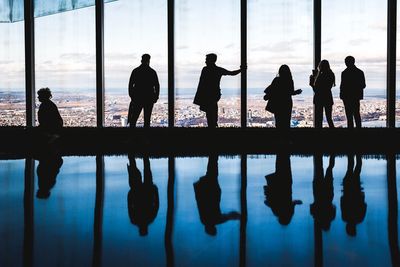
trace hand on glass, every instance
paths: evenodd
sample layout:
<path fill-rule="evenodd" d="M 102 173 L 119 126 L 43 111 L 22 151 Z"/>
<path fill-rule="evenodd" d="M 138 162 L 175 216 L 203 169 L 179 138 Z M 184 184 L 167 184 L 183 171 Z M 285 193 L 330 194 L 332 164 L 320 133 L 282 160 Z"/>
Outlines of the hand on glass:
<path fill-rule="evenodd" d="M 298 89 L 294 91 L 294 95 L 298 95 L 302 93 L 302 89 Z"/>

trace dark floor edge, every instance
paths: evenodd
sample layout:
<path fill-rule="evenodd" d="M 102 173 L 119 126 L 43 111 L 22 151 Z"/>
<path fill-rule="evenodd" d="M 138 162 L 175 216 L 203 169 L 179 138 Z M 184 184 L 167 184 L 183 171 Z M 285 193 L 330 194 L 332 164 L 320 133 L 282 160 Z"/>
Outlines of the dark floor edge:
<path fill-rule="evenodd" d="M 368 128 L 357 130 L 352 130 L 344 128 L 331 129 L 295 128 L 287 132 L 283 132 L 268 128 L 220 128 L 213 130 L 205 128 L 155 128 L 147 129 L 139 128 L 135 129 L 125 128 L 64 128 L 55 142 L 49 145 L 42 136 L 38 128 L 6 127 L 0 129 L 0 158 L 7 156 L 34 156 L 50 149 L 64 155 L 115 155 L 131 153 L 140 155 L 145 154 L 156 156 L 180 156 L 207 155 L 211 153 L 228 155 L 247 154 L 273 154 L 283 152 L 296 154 L 331 153 L 343 154 L 348 153 L 377 154 L 400 153 L 399 139 L 400 129 L 374 128 Z"/>

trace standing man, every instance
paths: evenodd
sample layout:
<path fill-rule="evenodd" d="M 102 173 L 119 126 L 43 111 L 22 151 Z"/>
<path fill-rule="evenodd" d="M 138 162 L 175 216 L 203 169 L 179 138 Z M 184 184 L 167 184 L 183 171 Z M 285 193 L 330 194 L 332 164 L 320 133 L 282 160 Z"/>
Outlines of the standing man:
<path fill-rule="evenodd" d="M 230 71 L 220 67 L 216 66 L 217 55 L 212 53 L 206 55 L 206 66 L 202 70 L 196 94 L 193 103 L 200 106 L 200 110 L 206 112 L 207 122 L 209 128 L 216 128 L 218 119 L 218 101 L 220 100 L 221 96 L 220 80 L 223 75 L 229 75 L 233 76 L 239 74 L 241 71 L 241 69 Z"/>
<path fill-rule="evenodd" d="M 354 128 L 353 121 L 353 117 L 354 117 L 356 128 L 361 128 L 360 105 L 360 100 L 363 99 L 363 91 L 366 86 L 364 73 L 359 69 L 355 66 L 355 58 L 351 56 L 347 56 L 345 59 L 345 63 L 347 67 L 342 73 L 341 78 L 340 93 L 340 97 L 343 101 L 345 109 L 347 120 L 347 124 L 348 128 Z"/>
<path fill-rule="evenodd" d="M 156 103 L 159 97 L 160 87 L 156 71 L 149 66 L 150 62 L 150 54 L 143 54 L 142 56 L 141 65 L 133 70 L 130 77 L 129 84 L 129 95 L 131 99 L 128 116 L 128 120 L 130 127 L 136 127 L 136 123 L 140 114 L 143 108 L 144 112 L 144 128 L 150 128 L 150 119 L 154 103 Z"/>

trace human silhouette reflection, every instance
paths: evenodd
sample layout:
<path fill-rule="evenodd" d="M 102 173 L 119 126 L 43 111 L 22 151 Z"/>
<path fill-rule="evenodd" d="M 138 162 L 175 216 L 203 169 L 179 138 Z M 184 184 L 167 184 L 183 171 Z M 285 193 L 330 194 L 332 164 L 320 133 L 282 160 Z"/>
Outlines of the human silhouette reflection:
<path fill-rule="evenodd" d="M 276 156 L 275 172 L 265 176 L 267 183 L 264 187 L 265 200 L 265 204 L 270 207 L 274 215 L 278 217 L 279 223 L 282 225 L 288 225 L 292 218 L 294 213 L 295 205 L 302 204 L 302 200 L 292 200 L 292 177 L 290 159 L 290 155 L 286 153 L 281 153 Z"/>
<path fill-rule="evenodd" d="M 198 181 L 193 184 L 194 188 L 197 205 L 201 221 L 205 227 L 205 232 L 210 235 L 214 236 L 217 234 L 217 230 L 216 225 L 221 224 L 229 220 L 240 220 L 240 214 L 234 211 L 227 213 L 222 213 L 220 208 L 221 194 L 221 189 L 218 182 L 218 156 L 213 155 L 209 156 L 206 175 L 200 177 Z"/>
<path fill-rule="evenodd" d="M 340 201 L 341 205 L 342 217 L 343 221 L 346 222 L 346 231 L 348 235 L 352 236 L 356 236 L 356 225 L 360 223 L 364 220 L 366 214 L 367 206 L 365 202 L 365 195 L 361 186 L 360 176 L 362 164 L 362 160 L 360 155 L 356 156 L 357 163 L 354 169 L 354 155 L 348 155 L 348 164 L 347 171 L 343 180 L 343 194 Z"/>
<path fill-rule="evenodd" d="M 157 215 L 159 207 L 159 195 L 157 186 L 153 183 L 152 174 L 150 166 L 150 161 L 148 157 L 143 157 L 144 170 L 143 171 L 143 182 L 142 179 L 142 175 L 137 167 L 135 157 L 132 155 L 128 155 L 129 163 L 127 166 L 129 177 L 129 182 L 130 190 L 127 197 L 128 207 L 128 211 L 131 223 L 138 226 L 140 235 L 144 236 L 148 234 L 148 227 L 155 219 Z"/>
<path fill-rule="evenodd" d="M 313 190 L 314 202 L 310 206 L 310 210 L 311 214 L 318 225 L 320 227 L 325 231 L 329 230 L 331 223 L 335 218 L 336 214 L 336 208 L 332 202 L 334 197 L 333 176 L 333 170 L 335 163 L 335 156 L 331 155 L 329 159 L 329 164 L 326 170 L 325 178 L 323 172 L 323 161 L 322 154 L 314 155 L 314 169 Z"/>
<path fill-rule="evenodd" d="M 38 189 L 36 195 L 37 198 L 41 199 L 45 199 L 49 198 L 51 189 L 53 188 L 56 182 L 56 178 L 63 163 L 62 157 L 58 155 L 49 155 L 43 157 L 39 159 L 39 163 L 36 170 L 38 178 Z"/>

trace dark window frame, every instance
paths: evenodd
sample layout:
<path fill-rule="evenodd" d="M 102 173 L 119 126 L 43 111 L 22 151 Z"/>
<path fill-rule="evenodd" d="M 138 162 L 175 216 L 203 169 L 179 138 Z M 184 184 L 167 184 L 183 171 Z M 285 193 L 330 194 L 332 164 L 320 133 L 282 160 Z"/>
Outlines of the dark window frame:
<path fill-rule="evenodd" d="M 397 20 L 397 0 L 388 0 L 387 12 L 387 56 L 386 89 L 387 95 L 386 128 L 395 128 L 396 118 L 395 114 L 396 110 L 396 42 Z M 31 127 L 35 126 L 35 81 L 34 20 L 34 0 L 24 0 L 25 36 L 25 62 L 26 126 Z M 96 16 L 96 115 L 97 127 L 104 127 L 104 0 L 96 0 L 95 4 Z M 168 40 L 168 128 L 175 128 L 175 85 L 174 81 L 175 75 L 174 69 L 175 59 L 174 47 L 175 43 L 174 37 L 175 5 L 175 0 L 167 0 Z M 313 44 L 314 68 L 321 59 L 321 4 L 322 0 L 313 0 Z M 240 29 L 241 41 L 241 66 L 247 66 L 247 0 L 240 0 L 241 10 L 241 25 Z M 246 70 L 241 73 L 241 128 L 247 128 L 247 72 Z"/>

